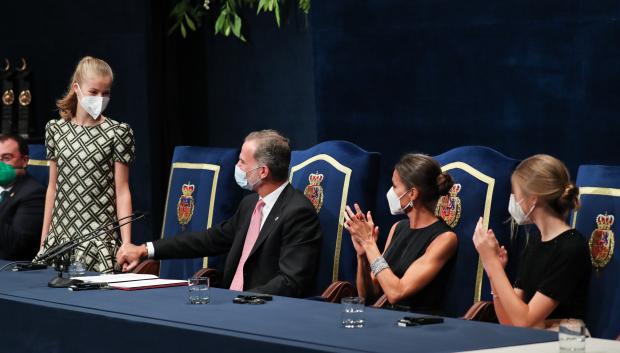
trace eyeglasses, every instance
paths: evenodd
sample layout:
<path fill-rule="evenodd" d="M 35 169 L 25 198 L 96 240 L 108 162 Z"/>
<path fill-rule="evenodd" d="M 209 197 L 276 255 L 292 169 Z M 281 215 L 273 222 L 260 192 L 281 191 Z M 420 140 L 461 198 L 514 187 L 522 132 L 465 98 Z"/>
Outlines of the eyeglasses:
<path fill-rule="evenodd" d="M 23 159 L 23 156 L 19 155 L 17 155 L 17 156 L 10 153 L 7 153 L 0 155 L 0 161 L 6 163 L 17 160 L 22 159 Z"/>
<path fill-rule="evenodd" d="M 10 154 L 2 154 L 0 157 L 0 161 L 7 163 L 8 162 L 12 161 L 15 157 L 14 155 Z"/>

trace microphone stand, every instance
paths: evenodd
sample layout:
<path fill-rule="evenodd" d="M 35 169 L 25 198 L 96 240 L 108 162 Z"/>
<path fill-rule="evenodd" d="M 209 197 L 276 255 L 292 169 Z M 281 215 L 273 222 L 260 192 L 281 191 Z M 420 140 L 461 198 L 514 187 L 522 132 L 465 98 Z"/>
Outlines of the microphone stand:
<path fill-rule="evenodd" d="M 136 216 L 136 213 L 121 219 L 133 217 L 128 221 L 108 229 L 101 229 L 108 226 L 108 223 L 94 231 L 75 240 L 64 243 L 61 245 L 53 247 L 39 257 L 37 261 L 45 261 L 52 260 L 55 269 L 58 273 L 57 277 L 52 278 L 48 283 L 48 287 L 59 288 L 66 288 L 73 284 L 73 279 L 63 277 L 63 272 L 67 272 L 69 262 L 67 258 L 68 252 L 83 243 L 96 238 L 102 235 L 119 229 L 125 225 L 132 223 L 145 217 L 145 213 L 141 213 Z"/>
<path fill-rule="evenodd" d="M 42 263 L 51 258 L 51 254 L 56 252 L 67 244 L 67 242 L 57 244 L 47 249 L 45 253 L 37 256 L 31 261 L 16 261 L 8 263 L 1 267 L 0 268 L 0 272 L 5 270 L 10 271 L 21 271 L 38 269 L 42 269 L 41 266 L 48 267 Z M 131 217 L 145 216 L 149 213 L 137 211 L 130 215 L 120 218 L 120 219 L 107 222 L 97 228 L 92 232 L 87 234 L 86 236 L 103 231 L 105 227 L 110 226 L 118 222 Z M 114 229 L 106 230 L 106 232 L 113 230 Z M 81 237 L 85 235 L 80 235 L 77 240 Z M 140 219 L 138 217 L 134 220 Z M 75 241 L 74 239 L 69 241 Z"/>
<path fill-rule="evenodd" d="M 130 222 L 130 223 L 143 217 L 145 214 L 141 212 L 136 212 L 117 220 L 109 221 L 100 226 L 91 232 L 84 235 L 84 234 L 78 236 L 77 239 L 70 240 L 66 242 L 57 244 L 47 249 L 45 253 L 39 255 L 34 258 L 33 262 L 44 262 L 50 259 L 56 255 L 60 252 L 69 244 L 76 242 L 80 243 L 84 241 L 83 238 L 89 237 L 95 235 L 95 238 L 101 231 L 109 232 L 117 229 L 121 226 L 115 228 L 105 229 L 108 227 L 116 223 L 129 218 L 135 217 Z"/>

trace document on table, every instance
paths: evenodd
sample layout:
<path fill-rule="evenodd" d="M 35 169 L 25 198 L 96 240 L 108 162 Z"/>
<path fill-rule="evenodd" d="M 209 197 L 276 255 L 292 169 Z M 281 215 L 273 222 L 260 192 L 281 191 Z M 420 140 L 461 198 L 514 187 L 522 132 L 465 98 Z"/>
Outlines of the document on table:
<path fill-rule="evenodd" d="M 154 279 L 158 279 L 158 276 L 149 274 L 142 274 L 126 273 L 121 274 L 107 274 L 95 276 L 71 277 L 71 279 L 80 280 L 87 283 L 114 283 L 121 282 L 136 281 Z"/>
<path fill-rule="evenodd" d="M 188 284 L 186 280 L 157 279 L 138 280 L 138 281 L 121 282 L 110 284 L 110 287 L 117 289 L 126 290 L 136 290 L 143 289 L 160 288 L 176 286 L 183 286 Z"/>
<path fill-rule="evenodd" d="M 79 280 L 85 283 L 98 284 L 109 284 L 109 287 L 124 290 L 136 290 L 143 289 L 160 288 L 176 286 L 182 286 L 187 285 L 187 280 L 160 279 L 158 276 L 149 274 L 140 274 L 126 273 L 124 274 L 107 274 L 96 276 L 72 277 L 71 279 Z"/>

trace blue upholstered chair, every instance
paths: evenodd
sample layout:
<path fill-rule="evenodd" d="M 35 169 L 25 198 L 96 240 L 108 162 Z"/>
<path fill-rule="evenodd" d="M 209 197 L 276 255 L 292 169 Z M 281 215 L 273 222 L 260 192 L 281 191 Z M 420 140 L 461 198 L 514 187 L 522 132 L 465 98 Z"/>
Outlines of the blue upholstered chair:
<path fill-rule="evenodd" d="M 182 236 L 188 232 L 203 230 L 228 218 L 233 214 L 242 196 L 241 189 L 236 185 L 234 177 L 234 167 L 238 160 L 239 150 L 233 149 L 181 146 L 175 148 L 170 173 L 161 238 Z M 186 279 L 202 268 L 217 268 L 222 262 L 215 258 L 178 259 L 161 261 L 160 274 L 161 278 L 171 278 Z"/>
<path fill-rule="evenodd" d="M 29 160 L 27 170 L 30 175 L 36 180 L 40 183 L 47 187 L 49 178 L 49 162 L 46 158 L 46 154 L 45 145 L 37 144 L 29 144 Z"/>
<path fill-rule="evenodd" d="M 581 208 L 572 214 L 572 226 L 579 230 L 589 242 L 592 265 L 592 272 L 589 287 L 589 296 L 586 315 L 586 323 L 588 328 L 593 336 L 609 339 L 615 339 L 620 333 L 620 260 L 614 250 L 614 237 L 620 230 L 618 223 L 620 216 L 620 166 L 583 165 L 579 167 L 576 183 L 580 191 Z"/>
<path fill-rule="evenodd" d="M 343 221 L 346 204 L 359 203 L 363 209 L 374 209 L 380 157 L 378 153 L 368 152 L 351 143 L 343 141 L 326 141 L 303 151 L 292 151 L 289 182 L 296 188 L 304 192 L 313 204 L 319 216 L 323 237 L 321 257 L 315 290 L 319 293 L 335 281 L 349 281 L 345 290 L 341 287 L 323 295 L 326 300 L 333 301 L 339 300 L 338 296 L 354 294 L 354 289 L 350 283 L 354 283 L 357 265 L 355 251 L 350 241 L 343 232 Z"/>
<path fill-rule="evenodd" d="M 444 301 L 444 311 L 447 316 L 461 316 L 476 302 L 485 299 L 490 299 L 490 286 L 485 275 L 472 241 L 472 236 L 479 217 L 484 216 L 484 227 L 493 229 L 500 243 L 506 246 L 511 264 L 515 262 L 519 251 L 510 239 L 510 227 L 505 221 L 509 219 L 508 206 L 511 191 L 510 176 L 519 161 L 507 157 L 490 148 L 478 146 L 466 146 L 453 149 L 435 157 L 445 171 L 452 175 L 456 183 L 449 195 L 440 199 L 435 213 L 453 227 L 458 237 L 459 242 L 453 270 L 450 276 Z M 508 267 L 509 274 L 515 270 Z"/>

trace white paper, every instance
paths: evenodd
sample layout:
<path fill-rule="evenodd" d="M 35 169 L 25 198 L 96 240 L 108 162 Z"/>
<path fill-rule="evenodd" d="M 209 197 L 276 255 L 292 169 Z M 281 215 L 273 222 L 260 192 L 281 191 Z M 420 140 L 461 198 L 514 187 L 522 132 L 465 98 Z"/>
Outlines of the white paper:
<path fill-rule="evenodd" d="M 125 273 L 123 274 L 110 274 L 95 276 L 71 277 L 71 279 L 81 280 L 81 281 L 89 283 L 112 283 L 134 281 L 149 280 L 154 279 L 158 279 L 158 276 L 153 275 L 149 274 L 143 274 Z"/>
<path fill-rule="evenodd" d="M 174 284 L 187 284 L 186 280 L 161 279 L 160 279 L 146 279 L 148 280 L 129 281 L 131 282 L 114 283 L 111 287 L 117 288 L 121 288 L 125 289 L 136 288 L 148 287 L 157 286 L 162 286 Z"/>

